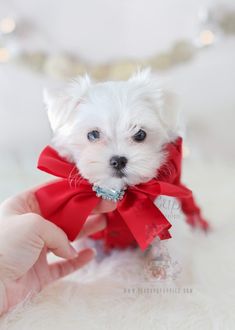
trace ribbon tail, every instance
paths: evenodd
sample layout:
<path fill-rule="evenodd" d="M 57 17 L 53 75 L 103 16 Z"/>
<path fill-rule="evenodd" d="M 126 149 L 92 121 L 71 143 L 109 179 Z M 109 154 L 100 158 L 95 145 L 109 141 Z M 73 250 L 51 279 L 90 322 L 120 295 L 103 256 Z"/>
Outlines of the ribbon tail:
<path fill-rule="evenodd" d="M 69 240 L 73 241 L 78 235 L 84 224 L 86 220 L 89 215 L 99 202 L 99 199 L 95 195 L 91 195 L 89 192 L 85 193 L 80 193 L 75 189 L 71 188 L 67 180 L 61 180 L 46 185 L 38 189 L 35 193 L 37 199 L 39 204 L 42 216 L 46 219 L 52 222 L 63 230 L 68 236 Z"/>
<path fill-rule="evenodd" d="M 133 199 L 138 198 L 130 193 L 119 203 L 118 210 L 120 214 L 132 233 L 138 244 L 143 251 L 149 246 L 156 236 L 158 236 L 162 239 L 165 239 L 171 237 L 168 231 L 170 229 L 171 225 L 166 218 L 161 212 L 148 197 L 142 195 L 141 199 L 139 203 L 133 203 Z"/>
<path fill-rule="evenodd" d="M 209 223 L 202 217 L 200 208 L 198 206 L 192 193 L 190 197 L 186 199 L 180 198 L 181 206 L 182 210 L 184 213 L 186 217 L 186 222 L 193 227 L 198 227 L 202 229 L 202 230 L 206 232 L 207 231 L 210 229 Z M 184 189 L 186 188 L 187 189 L 182 183 L 180 186 L 181 187 Z"/>
<path fill-rule="evenodd" d="M 186 199 L 191 198 L 192 194 L 192 191 L 184 186 L 178 185 L 173 184 L 165 182 L 159 182 L 160 188 L 159 194 L 162 195 L 169 196 L 181 199 Z"/>

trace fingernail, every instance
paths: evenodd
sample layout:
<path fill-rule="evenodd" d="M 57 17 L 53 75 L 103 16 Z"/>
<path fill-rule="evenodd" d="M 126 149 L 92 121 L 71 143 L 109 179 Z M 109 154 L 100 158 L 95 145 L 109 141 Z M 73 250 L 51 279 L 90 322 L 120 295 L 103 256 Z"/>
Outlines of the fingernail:
<path fill-rule="evenodd" d="M 90 260 L 92 260 L 96 255 L 96 250 L 92 248 L 88 248 L 84 250 L 82 250 L 79 254 L 79 256 L 80 260 L 84 260 L 83 259 L 87 261 Z"/>

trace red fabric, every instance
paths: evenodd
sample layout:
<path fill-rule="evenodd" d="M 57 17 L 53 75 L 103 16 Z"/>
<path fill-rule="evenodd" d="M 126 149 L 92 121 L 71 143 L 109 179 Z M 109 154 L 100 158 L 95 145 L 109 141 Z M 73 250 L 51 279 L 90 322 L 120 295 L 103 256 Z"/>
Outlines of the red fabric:
<path fill-rule="evenodd" d="M 171 237 L 169 230 L 171 225 L 159 209 L 155 206 L 153 202 L 157 196 L 162 195 L 172 196 L 178 198 L 182 204 L 182 208 L 186 215 L 188 223 L 194 226 L 198 224 L 204 229 L 207 229 L 208 223 L 200 217 L 200 210 L 195 203 L 191 191 L 180 183 L 182 148 L 182 139 L 178 138 L 175 142 L 167 145 L 165 149 L 168 154 L 166 163 L 162 166 L 158 172 L 157 177 L 146 183 L 128 187 L 122 200 L 118 201 L 116 210 L 106 214 L 107 218 L 107 225 L 106 229 L 90 236 L 95 239 L 103 239 L 107 249 L 115 247 L 124 248 L 131 245 L 134 246 L 138 244 L 144 251 L 157 235 L 162 239 L 167 239 Z M 82 178 L 74 164 L 70 163 L 59 155 L 52 147 L 48 146 L 42 151 L 38 163 L 38 168 L 46 172 L 61 178 L 57 181 L 46 185 L 40 188 L 36 192 L 36 196 L 38 200 L 43 217 L 51 221 L 64 230 L 68 237 L 71 241 L 76 238 L 83 226 L 87 218 L 95 207 L 99 203 L 100 199 L 92 189 L 91 185 L 86 179 Z"/>

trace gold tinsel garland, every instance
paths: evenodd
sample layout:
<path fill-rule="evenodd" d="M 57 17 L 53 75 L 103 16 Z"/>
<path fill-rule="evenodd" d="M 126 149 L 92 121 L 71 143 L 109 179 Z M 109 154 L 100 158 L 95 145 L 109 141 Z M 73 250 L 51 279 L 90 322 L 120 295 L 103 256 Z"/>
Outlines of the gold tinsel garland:
<path fill-rule="evenodd" d="M 0 63 L 13 62 L 27 67 L 31 69 L 47 75 L 62 79 L 70 78 L 87 72 L 93 77 L 98 80 L 111 79 L 124 79 L 129 77 L 137 67 L 143 67 L 150 66 L 153 70 L 158 71 L 167 70 L 178 65 L 192 60 L 196 54 L 207 46 L 212 45 L 221 34 L 226 35 L 235 35 L 235 11 L 225 8 L 218 7 L 217 9 L 201 12 L 199 17 L 200 25 L 200 30 L 196 39 L 190 40 L 178 40 L 167 52 L 162 52 L 146 59 L 140 60 L 127 59 L 99 65 L 93 65 L 83 62 L 77 57 L 70 54 L 50 54 L 40 51 L 31 53 L 23 50 L 16 52 L 12 49 L 12 40 L 20 43 L 14 35 L 17 30 L 17 25 L 14 19 L 10 17 L 3 18 L 0 22 Z"/>
<path fill-rule="evenodd" d="M 43 72 L 51 76 L 59 78 L 68 78 L 88 72 L 93 77 L 100 80 L 107 79 L 123 79 L 127 78 L 135 71 L 137 67 L 142 67 L 149 66 L 154 70 L 166 70 L 178 64 L 191 60 L 195 55 L 197 51 L 197 48 L 187 41 L 180 41 L 174 45 L 172 49 L 165 53 L 161 53 L 145 60 L 125 60 L 104 64 L 94 66 L 82 63 L 79 59 L 68 54 L 47 55 L 47 54 L 38 52 L 36 53 L 23 53 L 14 60 L 19 64 L 27 66 L 37 71 Z"/>

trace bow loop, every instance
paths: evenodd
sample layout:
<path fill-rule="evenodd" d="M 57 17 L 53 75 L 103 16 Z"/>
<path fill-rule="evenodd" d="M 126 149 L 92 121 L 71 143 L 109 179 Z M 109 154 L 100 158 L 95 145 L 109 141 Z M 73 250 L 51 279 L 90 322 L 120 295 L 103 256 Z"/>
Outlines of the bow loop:
<path fill-rule="evenodd" d="M 143 184 L 140 184 L 137 186 L 129 188 L 132 190 L 136 190 L 151 196 L 153 198 L 155 198 L 160 195 L 164 195 L 179 198 L 187 198 L 191 197 L 192 193 L 192 191 L 187 188 L 186 187 L 177 185 L 163 181 L 159 181 L 156 179 L 152 179 L 152 180 L 148 182 Z"/>
<path fill-rule="evenodd" d="M 146 249 L 156 236 L 162 236 L 160 237 L 168 236 L 168 230 L 170 229 L 171 225 L 166 218 L 147 195 L 141 193 L 141 192 L 137 190 L 135 191 L 131 191 L 127 194 L 124 197 L 118 204 L 118 210 L 120 214 L 126 223 L 139 245 L 142 250 Z"/>
<path fill-rule="evenodd" d="M 41 153 L 39 157 L 38 164 L 38 169 L 58 177 L 65 178 L 65 179 L 69 178 L 74 171 L 78 172 L 75 165 L 67 161 L 59 155 L 57 151 L 48 145 Z"/>
<path fill-rule="evenodd" d="M 40 188 L 36 192 L 36 196 L 38 200 L 42 214 L 47 220 L 51 221 L 59 227 L 64 230 L 70 240 L 72 241 L 75 239 L 82 228 L 87 218 L 95 207 L 96 207 L 99 201 L 95 195 L 92 190 L 87 187 L 78 194 L 77 189 L 72 189 L 67 180 L 61 180 L 46 185 Z M 89 203 L 87 202 L 89 199 Z"/>

